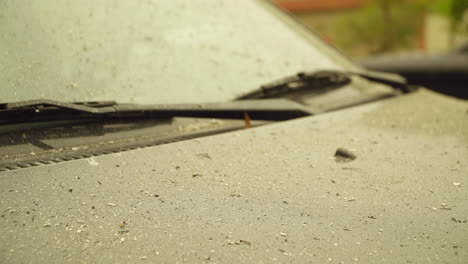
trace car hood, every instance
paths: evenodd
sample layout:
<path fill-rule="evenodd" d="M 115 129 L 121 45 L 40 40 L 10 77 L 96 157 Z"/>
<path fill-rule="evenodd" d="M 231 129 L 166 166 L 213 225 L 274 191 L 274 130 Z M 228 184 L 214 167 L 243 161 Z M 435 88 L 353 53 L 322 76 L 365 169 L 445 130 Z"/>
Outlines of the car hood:
<path fill-rule="evenodd" d="M 440 96 L 424 89 L 410 95 L 326 114 L 283 122 L 263 127 L 84 159 L 9 171 L 1 172 L 0 200 L 1 222 L 0 258 L 5 262 L 93 262 L 104 263 L 149 261 L 178 263 L 187 262 L 259 262 L 372 262 L 437 262 L 466 263 L 468 259 L 467 219 L 468 203 L 468 102 Z M 354 152 L 357 158 L 347 162 L 338 162 L 333 155 L 339 147 Z"/>

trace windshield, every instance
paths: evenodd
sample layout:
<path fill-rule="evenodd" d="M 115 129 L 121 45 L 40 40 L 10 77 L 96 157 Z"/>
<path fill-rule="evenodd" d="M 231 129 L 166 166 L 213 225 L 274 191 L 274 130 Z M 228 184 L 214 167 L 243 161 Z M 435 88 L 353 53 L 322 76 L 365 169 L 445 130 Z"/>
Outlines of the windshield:
<path fill-rule="evenodd" d="M 139 1 L 49 0 L 36 1 L 16 0 L 12 1 L 0 1 L 0 102 L 9 102 L 44 98 L 62 101 L 82 101 L 105 100 L 146 104 L 165 103 L 185 103 L 227 101 L 273 80 L 305 70 L 332 69 L 344 70 L 354 66 L 268 2 L 256 0 L 158 0 Z"/>

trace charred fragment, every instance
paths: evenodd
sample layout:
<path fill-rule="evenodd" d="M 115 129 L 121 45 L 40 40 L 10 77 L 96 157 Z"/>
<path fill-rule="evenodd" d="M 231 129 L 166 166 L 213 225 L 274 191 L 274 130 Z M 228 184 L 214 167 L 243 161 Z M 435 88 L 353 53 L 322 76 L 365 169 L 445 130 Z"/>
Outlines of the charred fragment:
<path fill-rule="evenodd" d="M 350 151 L 343 148 L 338 148 L 335 153 L 335 160 L 338 162 L 349 162 L 354 160 L 357 158 L 355 154 L 354 154 Z"/>

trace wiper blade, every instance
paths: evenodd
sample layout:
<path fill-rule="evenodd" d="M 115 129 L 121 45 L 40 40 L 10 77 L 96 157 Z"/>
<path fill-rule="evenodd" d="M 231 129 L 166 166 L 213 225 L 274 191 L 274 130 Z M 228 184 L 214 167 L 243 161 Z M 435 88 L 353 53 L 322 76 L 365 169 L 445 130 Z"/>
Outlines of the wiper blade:
<path fill-rule="evenodd" d="M 237 97 L 236 100 L 271 98 L 278 97 L 289 93 L 298 91 L 309 90 L 338 88 L 350 84 L 352 81 L 352 76 L 358 76 L 368 80 L 388 85 L 402 92 L 406 93 L 411 91 L 403 77 L 393 74 L 369 71 L 357 72 L 350 72 L 335 70 L 325 70 L 308 73 L 302 72 L 294 76 L 284 78 L 280 80 L 264 85 L 253 91 Z"/>
<path fill-rule="evenodd" d="M 70 103 L 48 100 L 35 100 L 0 104 L 0 125 L 55 121 L 66 120 L 97 120 L 120 119 L 153 118 L 194 117 L 243 119 L 246 112 L 251 119 L 262 120 L 284 120 L 311 115 L 313 114 L 310 110 L 302 105 L 292 101 L 284 99 L 271 99 L 269 100 L 256 100 L 238 101 L 222 103 L 200 104 L 178 104 L 156 105 L 120 104 L 113 101 L 80 102 Z"/>

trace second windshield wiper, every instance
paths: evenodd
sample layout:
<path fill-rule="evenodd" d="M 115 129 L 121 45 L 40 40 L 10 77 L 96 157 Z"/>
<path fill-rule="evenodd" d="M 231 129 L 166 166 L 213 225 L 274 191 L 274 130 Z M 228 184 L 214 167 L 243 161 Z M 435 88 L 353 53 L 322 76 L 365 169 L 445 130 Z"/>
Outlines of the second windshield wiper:
<path fill-rule="evenodd" d="M 120 104 L 112 101 L 90 102 L 79 102 L 71 103 L 48 100 L 35 100 L 10 103 L 0 104 L 0 125 L 5 125 L 26 123 L 43 122 L 66 120 L 98 120 L 121 119 L 154 118 L 193 117 L 220 118 L 243 119 L 246 112 L 251 119 L 262 120 L 284 120 L 311 115 L 312 113 L 309 109 L 298 103 L 284 99 L 272 99 L 268 100 L 256 100 L 238 101 L 222 103 L 200 104 L 178 104 L 156 105 Z"/>
<path fill-rule="evenodd" d="M 404 78 L 394 74 L 383 73 L 370 71 L 360 72 L 350 72 L 335 70 L 325 70 L 308 73 L 301 72 L 296 75 L 284 78 L 280 80 L 264 85 L 253 91 L 237 97 L 236 100 L 258 99 L 279 97 L 292 92 L 308 90 L 338 88 L 350 84 L 352 81 L 352 76 L 357 76 L 372 81 L 388 85 L 405 93 L 409 92 L 410 90 Z"/>

